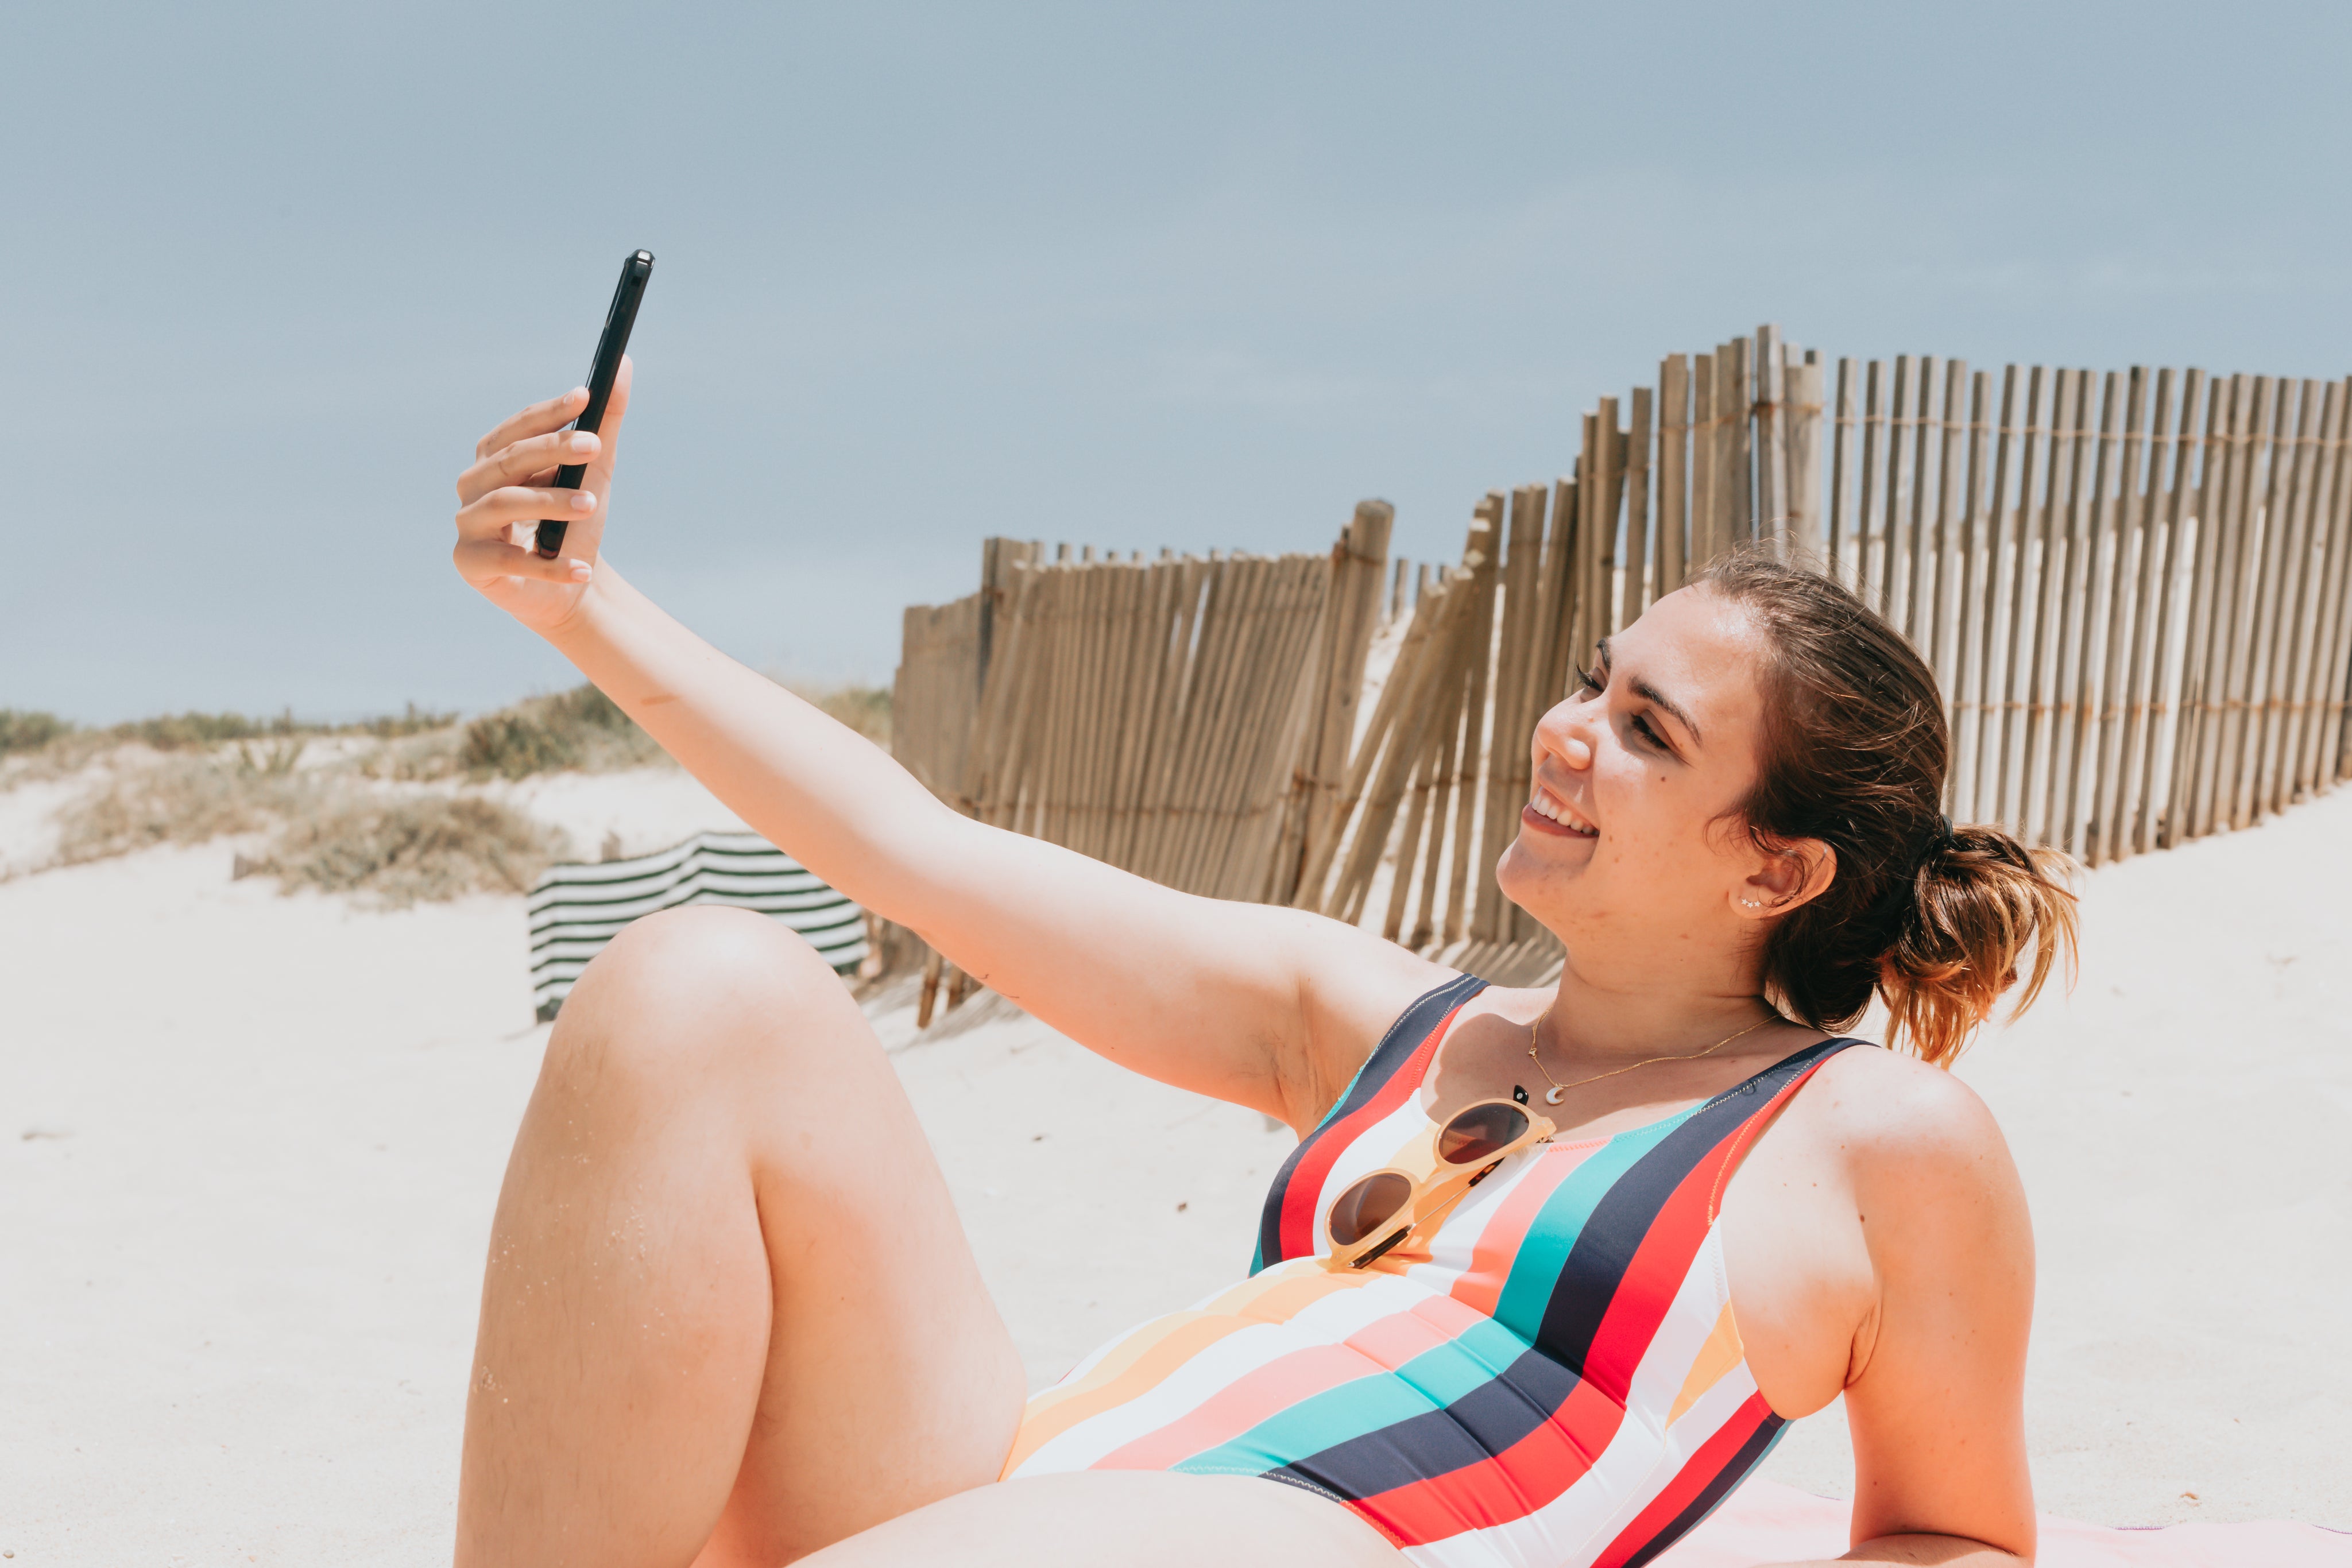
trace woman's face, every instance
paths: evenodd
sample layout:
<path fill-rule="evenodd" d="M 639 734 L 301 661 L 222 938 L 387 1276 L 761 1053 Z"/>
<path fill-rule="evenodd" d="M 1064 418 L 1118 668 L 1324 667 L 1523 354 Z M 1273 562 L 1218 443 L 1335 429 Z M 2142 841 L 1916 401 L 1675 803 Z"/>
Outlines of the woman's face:
<path fill-rule="evenodd" d="M 1583 685 L 1541 717 L 1534 736 L 1531 799 L 1522 813 L 1520 831 L 1496 867 L 1501 891 L 1574 948 L 1580 937 L 1718 945 L 1752 930 L 1757 909 L 1739 901 L 1774 895 L 1753 879 L 1783 875 L 1779 860 L 1759 852 L 1730 811 L 1755 785 L 1761 726 L 1758 671 L 1765 650 L 1747 612 L 1703 587 L 1690 587 L 1663 597 L 1633 624 L 1604 643 Z"/>

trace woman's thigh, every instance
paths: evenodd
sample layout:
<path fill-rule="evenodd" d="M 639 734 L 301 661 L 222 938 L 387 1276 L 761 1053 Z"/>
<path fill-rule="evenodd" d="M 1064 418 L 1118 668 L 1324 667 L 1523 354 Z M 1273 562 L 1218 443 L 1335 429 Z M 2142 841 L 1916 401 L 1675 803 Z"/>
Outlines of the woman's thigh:
<path fill-rule="evenodd" d="M 593 964 L 564 1008 L 515 1149 L 494 1230 L 460 1510 L 461 1563 L 699 1561 L 708 1565 L 782 1562 L 995 1477 L 1020 1416 L 1024 1381 L 1016 1352 L 981 1278 L 936 1160 L 890 1063 L 842 983 L 800 939 L 771 920 L 703 908 L 639 921 Z"/>
<path fill-rule="evenodd" d="M 764 1375 L 739 1482 L 715 1546 L 743 1545 L 751 1561 L 776 1563 L 997 1477 L 1020 1420 L 1026 1385 L 1017 1350 L 985 1286 L 935 1155 L 893 1068 L 860 1011 L 836 980 L 814 1010 L 812 1038 L 826 1042 L 822 1063 L 806 1051 L 776 1052 L 748 1085 L 747 1117 L 753 1190 L 775 1295 Z"/>
<path fill-rule="evenodd" d="M 1399 1568 L 1402 1557 L 1382 1536 L 1345 1507 L 1300 1489 L 1264 1479 L 1130 1471 L 1100 1471 L 1025 1478 L 963 1492 L 877 1526 L 805 1560 L 811 1568 L 916 1568 L 952 1563 L 958 1568 Z"/>

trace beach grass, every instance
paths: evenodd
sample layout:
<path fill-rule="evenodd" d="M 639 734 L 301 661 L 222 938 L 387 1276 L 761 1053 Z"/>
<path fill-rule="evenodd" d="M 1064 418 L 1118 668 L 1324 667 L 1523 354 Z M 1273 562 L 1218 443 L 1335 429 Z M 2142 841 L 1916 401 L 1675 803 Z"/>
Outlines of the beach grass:
<path fill-rule="evenodd" d="M 87 863 L 165 844 L 194 845 L 224 837 L 255 836 L 257 847 L 238 849 L 236 875 L 268 874 L 288 891 L 306 888 L 352 894 L 391 907 L 482 892 L 524 892 L 549 862 L 577 850 L 561 831 L 533 819 L 514 784 L 551 774 L 675 766 L 656 743 L 596 687 L 587 685 L 524 700 L 467 722 L 411 705 L 403 714 L 338 724 L 193 712 L 87 728 L 42 712 L 0 708 L 0 789 L 29 779 L 64 779 L 74 791 L 55 814 L 55 864 Z M 801 695 L 878 744 L 888 745 L 891 701 L 887 687 L 801 688 Z"/>

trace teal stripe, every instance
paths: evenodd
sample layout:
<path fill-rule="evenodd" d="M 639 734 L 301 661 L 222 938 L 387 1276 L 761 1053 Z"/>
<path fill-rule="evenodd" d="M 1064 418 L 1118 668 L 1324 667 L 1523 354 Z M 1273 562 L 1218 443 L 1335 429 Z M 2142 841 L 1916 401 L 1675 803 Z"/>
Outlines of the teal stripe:
<path fill-rule="evenodd" d="M 1399 1368 L 1376 1372 L 1304 1398 L 1233 1439 L 1184 1459 L 1171 1469 L 1189 1473 L 1227 1473 L 1279 1469 L 1343 1442 L 1450 1405 L 1494 1379 L 1528 1351 L 1526 1343 L 1490 1320 L 1482 1320 L 1459 1336 L 1414 1357 Z"/>
<path fill-rule="evenodd" d="M 1597 1205 L 1627 1170 L 1702 1107 L 1695 1106 L 1667 1120 L 1618 1134 L 1590 1156 L 1551 1194 L 1529 1227 L 1515 1256 L 1494 1316 L 1529 1344 L 1538 1336 L 1546 1310 L 1570 1253 Z"/>

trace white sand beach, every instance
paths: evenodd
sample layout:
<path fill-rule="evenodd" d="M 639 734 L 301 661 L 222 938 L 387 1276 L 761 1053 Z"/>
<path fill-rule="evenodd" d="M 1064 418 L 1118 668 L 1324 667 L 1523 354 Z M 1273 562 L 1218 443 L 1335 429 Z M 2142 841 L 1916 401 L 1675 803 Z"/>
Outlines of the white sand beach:
<path fill-rule="evenodd" d="M 0 881 L 0 1546 L 16 1568 L 52 1565 L 411 1564 L 446 1562 L 479 1268 L 504 1157 L 548 1031 L 530 1023 L 522 900 L 484 897 L 387 914 L 229 874 L 237 844 L 225 840 Z M 2352 1360 L 2342 1350 L 2352 1276 L 2352 987 L 2351 794 L 2337 793 L 2263 827 L 2102 871 L 2085 885 L 2085 959 L 2079 988 L 1979 1045 L 1958 1070 L 1992 1104 L 2025 1171 L 2042 1260 L 2028 1418 L 2041 1507 L 2104 1524 L 2274 1518 L 2352 1527 Z M 939 1149 L 983 1266 L 1038 1385 L 1119 1328 L 1225 1284 L 1246 1268 L 1257 1202 L 1290 1141 L 1256 1115 L 1138 1080 L 992 1001 L 918 1036 L 903 987 L 870 1009 Z M 513 796 L 593 850 L 611 832 L 633 853 L 730 818 L 680 773 L 651 770 L 549 780 Z M 1852 1483 L 1836 1408 L 1797 1427 L 1765 1473 L 1833 1496 Z M 35 800 L 18 796 L 0 821 L 21 844 Z"/>

